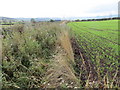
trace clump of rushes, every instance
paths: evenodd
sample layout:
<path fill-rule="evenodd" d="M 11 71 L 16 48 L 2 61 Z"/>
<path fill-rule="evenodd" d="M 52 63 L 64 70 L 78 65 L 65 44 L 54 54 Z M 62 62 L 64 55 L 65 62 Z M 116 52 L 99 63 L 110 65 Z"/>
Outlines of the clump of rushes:
<path fill-rule="evenodd" d="M 32 23 L 22 24 L 17 24 L 13 26 L 8 28 L 4 28 L 2 34 L 4 38 L 3 39 L 3 43 L 2 62 L 2 77 L 3 85 L 2 83 L 3 88 L 36 88 L 41 87 L 42 83 L 42 77 L 46 71 L 48 67 L 48 63 L 51 58 L 52 58 L 52 54 L 54 54 L 54 51 L 56 47 L 57 38 L 56 33 L 58 33 L 60 29 L 59 23 L 42 22 L 40 23 L 34 23 L 34 25 L 30 24 Z"/>

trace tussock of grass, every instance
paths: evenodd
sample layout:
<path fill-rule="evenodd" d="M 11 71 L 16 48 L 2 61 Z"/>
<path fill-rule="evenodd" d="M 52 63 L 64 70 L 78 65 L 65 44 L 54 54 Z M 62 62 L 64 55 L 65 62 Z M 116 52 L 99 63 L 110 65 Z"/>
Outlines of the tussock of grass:
<path fill-rule="evenodd" d="M 69 32 L 69 28 L 64 25 L 65 24 L 61 24 L 58 26 L 56 27 L 60 27 L 55 29 L 60 30 L 57 33 L 57 39 L 58 37 L 56 48 L 55 55 L 53 55 L 53 59 L 51 61 L 51 67 L 53 68 L 49 68 L 45 75 L 44 80 L 45 80 L 43 86 L 43 87 L 47 88 L 51 88 L 62 87 L 64 85 L 66 85 L 67 89 L 69 86 L 73 88 L 76 86 L 78 87 L 79 85 L 78 86 L 78 81 L 75 75 L 74 76 L 74 71 L 72 66 L 74 63 L 74 58 L 72 49 L 70 39 Z M 73 84 L 73 85 L 71 84 L 72 82 Z"/>
<path fill-rule="evenodd" d="M 74 64 L 74 56 L 71 45 L 70 40 L 70 38 L 67 30 L 63 30 L 65 31 L 62 31 L 59 35 L 60 44 L 67 54 L 67 55 L 69 59 L 69 60 L 73 61 Z"/>

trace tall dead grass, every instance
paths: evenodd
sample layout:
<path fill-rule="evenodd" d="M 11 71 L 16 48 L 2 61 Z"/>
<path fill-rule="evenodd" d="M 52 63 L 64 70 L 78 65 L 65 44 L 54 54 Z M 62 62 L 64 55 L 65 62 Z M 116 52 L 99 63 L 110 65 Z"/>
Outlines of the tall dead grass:
<path fill-rule="evenodd" d="M 74 64 L 74 56 L 71 44 L 70 39 L 69 32 L 67 28 L 66 30 L 64 29 L 60 31 L 62 32 L 60 34 L 59 32 L 58 39 L 60 44 L 63 49 L 66 53 L 68 58 L 69 58 L 70 62 L 72 61 Z"/>

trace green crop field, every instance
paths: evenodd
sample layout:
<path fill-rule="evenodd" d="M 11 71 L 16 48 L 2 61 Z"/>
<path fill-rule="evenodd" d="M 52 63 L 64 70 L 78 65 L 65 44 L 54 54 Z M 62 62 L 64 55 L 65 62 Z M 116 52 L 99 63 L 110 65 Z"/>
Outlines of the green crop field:
<path fill-rule="evenodd" d="M 117 61 L 118 57 L 118 48 L 120 44 L 120 42 L 118 42 L 118 21 L 116 20 L 112 20 L 108 21 L 102 21 L 86 22 L 73 22 L 68 24 L 75 32 L 78 35 L 76 35 L 81 47 L 82 48 L 87 52 L 88 56 L 89 56 L 94 59 L 95 53 L 99 54 L 100 57 L 101 55 L 101 59 L 105 59 L 109 60 L 108 59 L 112 60 L 116 59 Z"/>
<path fill-rule="evenodd" d="M 102 73 L 103 72 L 107 70 L 107 71 L 111 73 L 113 72 L 117 69 L 118 65 L 119 53 L 118 49 L 120 45 L 120 42 L 118 42 L 118 31 L 119 33 L 118 24 L 118 20 L 109 20 L 107 21 L 98 21 L 76 22 L 72 22 L 68 23 L 68 26 L 70 26 L 74 32 L 78 43 L 80 48 L 83 55 L 89 59 L 87 60 L 91 60 L 94 65 L 98 64 L 97 62 L 99 61 L 99 65 Z"/>

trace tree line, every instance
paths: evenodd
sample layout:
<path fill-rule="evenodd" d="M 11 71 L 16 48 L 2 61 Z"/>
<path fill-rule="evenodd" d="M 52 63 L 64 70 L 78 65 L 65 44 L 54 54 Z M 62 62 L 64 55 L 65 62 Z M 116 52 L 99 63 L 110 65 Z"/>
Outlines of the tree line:
<path fill-rule="evenodd" d="M 75 20 L 75 22 L 84 21 L 97 21 L 110 20 L 116 20 L 120 19 L 120 17 L 115 17 L 111 18 L 107 18 L 95 19 L 88 19 L 78 20 L 80 19 Z"/>

